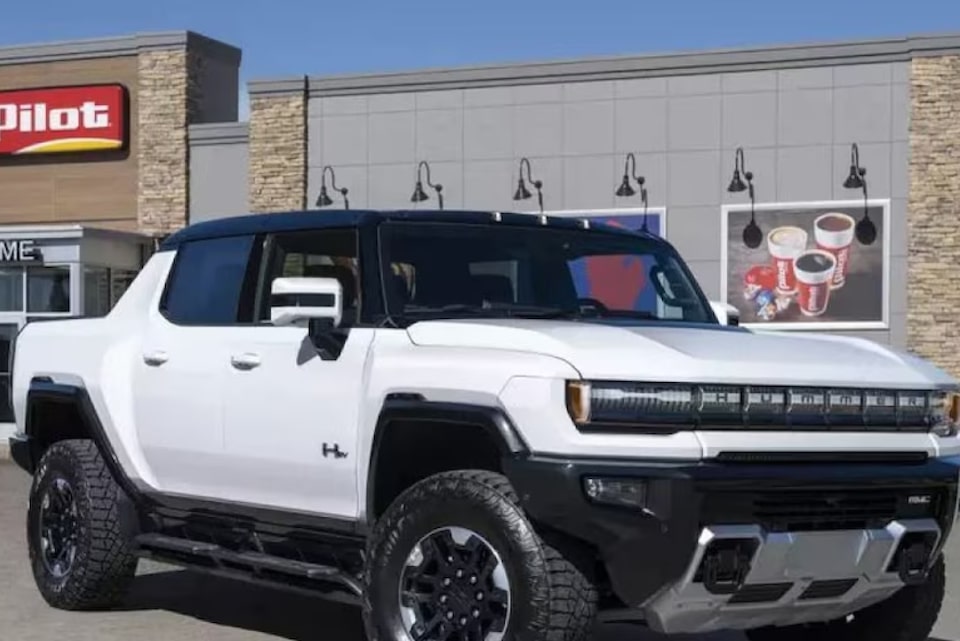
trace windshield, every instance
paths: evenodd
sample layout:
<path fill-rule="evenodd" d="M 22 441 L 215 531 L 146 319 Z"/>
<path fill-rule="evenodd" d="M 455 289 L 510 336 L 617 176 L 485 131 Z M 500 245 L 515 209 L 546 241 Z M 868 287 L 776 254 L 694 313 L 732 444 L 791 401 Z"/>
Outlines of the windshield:
<path fill-rule="evenodd" d="M 668 320 L 684 322 L 715 322 L 712 313 L 682 262 L 668 245 L 653 239 L 595 231 L 452 223 L 386 222 L 379 229 L 388 313 L 393 317 L 407 319 L 486 316 L 543 318 Z"/>

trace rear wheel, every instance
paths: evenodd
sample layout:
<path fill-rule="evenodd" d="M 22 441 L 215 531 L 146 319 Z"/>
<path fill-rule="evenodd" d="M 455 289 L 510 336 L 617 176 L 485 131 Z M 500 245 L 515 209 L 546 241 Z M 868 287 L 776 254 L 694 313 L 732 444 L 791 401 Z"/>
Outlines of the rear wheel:
<path fill-rule="evenodd" d="M 44 599 L 53 607 L 69 610 L 99 609 L 115 605 L 125 594 L 135 574 L 137 559 L 130 551 L 128 529 L 123 513 L 125 497 L 114 481 L 93 441 L 70 440 L 55 443 L 44 454 L 36 472 L 30 494 L 27 522 L 28 549 L 35 582 Z"/>
<path fill-rule="evenodd" d="M 808 639 L 822 641 L 926 641 L 937 621 L 945 592 L 945 562 L 942 555 L 934 565 L 926 582 L 919 585 L 904 587 L 890 598 L 855 613 L 844 619 L 815 624 L 781 627 L 770 627 L 747 631 L 749 641 L 798 641 Z"/>
<path fill-rule="evenodd" d="M 370 641 L 499 641 L 506 638 L 521 641 L 580 641 L 590 632 L 596 612 L 596 591 L 588 579 L 573 565 L 541 540 L 517 504 L 516 496 L 506 477 L 486 471 L 458 471 L 439 474 L 414 485 L 398 498 L 379 521 L 369 543 L 365 576 L 364 619 Z"/>

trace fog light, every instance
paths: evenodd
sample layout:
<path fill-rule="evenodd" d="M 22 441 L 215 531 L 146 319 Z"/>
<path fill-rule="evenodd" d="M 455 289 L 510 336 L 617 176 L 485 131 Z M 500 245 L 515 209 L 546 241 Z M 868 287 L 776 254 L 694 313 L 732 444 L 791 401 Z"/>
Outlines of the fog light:
<path fill-rule="evenodd" d="M 617 479 L 589 477 L 584 479 L 584 490 L 588 497 L 594 502 L 623 507 L 642 509 L 646 509 L 646 485 L 642 480 L 626 479 Z"/>

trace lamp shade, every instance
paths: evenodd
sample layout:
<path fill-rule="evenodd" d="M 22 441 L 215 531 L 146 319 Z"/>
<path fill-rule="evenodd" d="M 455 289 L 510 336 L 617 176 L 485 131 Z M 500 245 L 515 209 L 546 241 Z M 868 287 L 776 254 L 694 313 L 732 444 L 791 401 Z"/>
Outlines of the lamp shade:
<path fill-rule="evenodd" d="M 735 169 L 730 183 L 727 189 L 728 192 L 735 193 L 741 192 L 746 190 L 746 185 L 743 181 L 741 177 L 739 169 Z"/>
<path fill-rule="evenodd" d="M 524 200 L 530 198 L 532 194 L 527 188 L 525 182 L 522 177 L 518 181 L 518 186 L 513 197 L 514 201 Z"/>
<path fill-rule="evenodd" d="M 322 185 L 316 204 L 319 207 L 325 207 L 334 204 L 328 193 L 325 185 Z"/>
<path fill-rule="evenodd" d="M 411 197 L 411 202 L 421 202 L 426 201 L 429 197 L 426 193 L 423 188 L 422 182 L 418 180 L 415 185 L 415 189 Z"/>
<path fill-rule="evenodd" d="M 854 165 L 850 165 L 850 172 L 843 184 L 844 187 L 848 189 L 859 189 L 863 187 L 863 180 L 861 176 L 858 172 L 858 168 Z"/>
<path fill-rule="evenodd" d="M 616 190 L 615 195 L 618 197 L 629 197 L 635 195 L 636 191 L 630 184 L 629 177 L 626 173 L 623 177 L 622 182 L 618 189 Z"/>

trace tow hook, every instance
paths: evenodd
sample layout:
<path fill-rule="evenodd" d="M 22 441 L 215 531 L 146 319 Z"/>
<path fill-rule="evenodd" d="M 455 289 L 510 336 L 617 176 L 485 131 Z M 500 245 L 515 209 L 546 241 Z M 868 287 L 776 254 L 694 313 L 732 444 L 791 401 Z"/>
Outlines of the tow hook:
<path fill-rule="evenodd" d="M 742 587 L 751 568 L 751 560 L 756 549 L 756 541 L 750 540 L 718 541 L 708 548 L 704 556 L 702 569 L 703 573 L 703 584 L 706 590 L 713 594 L 722 595 L 735 593 Z"/>
<path fill-rule="evenodd" d="M 903 546 L 901 550 L 898 566 L 898 573 L 901 580 L 907 585 L 916 585 L 924 582 L 926 578 L 928 563 L 931 551 L 927 544 L 924 540 L 919 540 Z"/>

